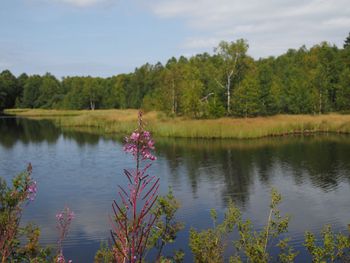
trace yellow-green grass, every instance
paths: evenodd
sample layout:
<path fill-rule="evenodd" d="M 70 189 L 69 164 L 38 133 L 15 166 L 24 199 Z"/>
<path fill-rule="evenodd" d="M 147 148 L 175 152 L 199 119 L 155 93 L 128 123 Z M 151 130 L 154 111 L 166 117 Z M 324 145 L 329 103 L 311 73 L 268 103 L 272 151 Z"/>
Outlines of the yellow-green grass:
<path fill-rule="evenodd" d="M 279 115 L 268 117 L 244 118 L 226 118 L 203 120 L 196 120 L 179 117 L 175 118 L 166 117 L 164 114 L 157 112 L 149 112 L 143 115 L 148 128 L 155 136 L 168 137 L 211 138 L 257 138 L 271 136 L 277 136 L 293 134 L 328 133 L 350 133 L 350 115 L 335 114 L 317 115 Z M 91 132 L 108 134 L 117 133 L 126 134 L 135 129 L 137 124 L 137 110 L 101 110 L 89 111 L 87 110 L 79 111 L 28 109 L 5 110 L 5 113 L 25 117 L 39 119 L 52 119 L 56 125 L 71 129 L 87 130 Z"/>

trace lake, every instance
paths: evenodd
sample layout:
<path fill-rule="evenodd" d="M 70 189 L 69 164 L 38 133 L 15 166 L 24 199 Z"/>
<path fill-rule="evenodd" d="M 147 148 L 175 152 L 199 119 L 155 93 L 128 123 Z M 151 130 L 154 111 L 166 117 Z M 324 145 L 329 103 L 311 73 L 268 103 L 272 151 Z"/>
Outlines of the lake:
<path fill-rule="evenodd" d="M 186 228 L 180 232 L 176 242 L 164 252 L 169 254 L 174 249 L 183 249 L 186 254 L 185 262 L 192 262 L 192 257 L 188 248 L 188 232 L 191 227 L 200 229 L 212 226 L 209 213 L 211 208 L 216 208 L 221 219 L 230 198 L 240 208 L 245 218 L 250 218 L 257 229 L 261 229 L 267 221 L 271 187 L 276 187 L 283 196 L 283 201 L 280 206 L 282 214 L 287 213 L 292 216 L 288 234 L 292 239 L 293 246 L 300 251 L 296 261 L 301 262 L 309 259 L 303 246 L 305 229 L 319 234 L 324 224 L 331 224 L 336 231 L 345 231 L 350 220 L 350 137 L 331 135 L 268 138 L 253 140 L 227 140 L 171 139 L 162 138 L 156 139 L 156 154 L 158 159 L 150 169 L 151 173 L 161 178 L 161 193 L 165 194 L 170 185 L 181 204 L 177 218 L 186 224 Z M 94 255 L 102 241 L 108 240 L 110 227 L 108 217 L 112 213 L 111 204 L 117 193 L 117 185 L 126 183 L 122 169 L 133 167 L 133 158 L 122 151 L 123 141 L 117 137 L 113 139 L 81 132 L 65 131 L 56 127 L 49 121 L 38 121 L 7 117 L 1 117 L 0 122 L 0 176 L 9 181 L 15 175 L 24 170 L 30 161 L 33 166 L 33 178 L 38 182 L 38 192 L 36 200 L 24 209 L 23 222 L 33 221 L 42 229 L 41 244 L 56 244 L 58 236 L 55 215 L 59 211 L 67 204 L 76 214 L 64 246 L 65 255 L 74 262 L 92 262 Z"/>

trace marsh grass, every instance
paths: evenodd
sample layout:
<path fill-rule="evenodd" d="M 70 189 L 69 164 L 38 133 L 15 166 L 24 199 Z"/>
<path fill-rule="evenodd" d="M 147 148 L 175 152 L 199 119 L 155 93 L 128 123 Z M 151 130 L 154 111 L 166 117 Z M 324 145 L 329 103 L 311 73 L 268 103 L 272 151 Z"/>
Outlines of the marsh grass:
<path fill-rule="evenodd" d="M 233 138 L 240 139 L 257 138 L 273 136 L 280 136 L 296 134 L 333 133 L 350 133 L 350 115 L 339 114 L 315 115 L 279 115 L 268 117 L 244 118 L 225 118 L 205 120 L 196 120 L 179 117 L 173 118 L 167 117 L 163 114 L 158 112 L 148 112 L 144 116 L 147 126 L 154 135 L 159 137 L 216 138 Z M 88 131 L 93 133 L 110 134 L 114 133 L 125 134 L 132 130 L 136 129 L 135 123 L 137 123 L 137 110 L 99 110 L 91 111 L 85 110 L 81 111 L 63 110 L 23 109 L 5 110 L 5 113 L 13 115 L 35 119 L 51 119 L 57 126 L 73 130 Z"/>

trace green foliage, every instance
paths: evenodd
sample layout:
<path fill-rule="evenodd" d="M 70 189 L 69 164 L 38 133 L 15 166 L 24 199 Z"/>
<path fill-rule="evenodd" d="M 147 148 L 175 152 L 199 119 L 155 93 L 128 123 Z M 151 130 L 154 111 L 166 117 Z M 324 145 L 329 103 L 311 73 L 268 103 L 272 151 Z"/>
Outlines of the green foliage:
<path fill-rule="evenodd" d="M 12 74 L 9 70 L 5 70 L 0 73 L 0 111 L 5 108 L 10 108 L 15 106 L 16 98 L 20 95 L 21 91 L 19 86 L 18 86 L 16 77 L 12 75 Z"/>
<path fill-rule="evenodd" d="M 258 61 L 257 67 L 258 71 L 257 76 L 258 85 L 260 88 L 260 95 L 259 100 L 261 104 L 261 109 L 260 113 L 263 115 L 270 115 L 278 113 L 280 110 L 280 88 L 279 90 L 280 85 L 277 85 L 273 71 L 273 65 L 274 61 L 271 57 L 267 59 Z"/>
<path fill-rule="evenodd" d="M 119 75 L 108 80 L 108 84 L 103 96 L 102 97 L 101 107 L 106 108 L 114 108 L 123 109 L 127 107 L 126 100 L 126 92 L 125 87 L 127 79 L 124 75 Z"/>
<path fill-rule="evenodd" d="M 197 118 L 201 116 L 202 114 L 202 104 L 199 98 L 200 98 L 202 93 L 203 87 L 202 83 L 198 80 L 194 79 L 188 83 L 189 85 L 184 91 L 181 97 L 182 105 L 182 112 L 187 116 L 194 117 L 192 118 Z"/>
<path fill-rule="evenodd" d="M 84 78 L 77 77 L 73 77 L 71 78 L 65 78 L 62 83 L 63 89 L 66 93 L 66 94 L 62 103 L 62 108 L 71 109 L 84 109 L 88 108 L 88 103 L 85 93 L 83 97 L 84 79 Z"/>
<path fill-rule="evenodd" d="M 280 240 L 277 245 L 280 249 L 280 254 L 279 252 L 278 258 L 281 263 L 290 263 L 295 261 L 295 259 L 298 254 L 298 252 L 293 249 L 288 243 L 290 240 L 290 238 L 283 238 L 285 239 Z"/>
<path fill-rule="evenodd" d="M 257 80 L 255 75 L 251 74 L 251 75 L 243 80 L 241 85 L 234 91 L 233 96 L 234 100 L 233 101 L 233 109 L 235 114 L 239 116 L 248 117 L 254 116 L 258 115 L 262 108 L 261 101 L 261 96 Z"/>
<path fill-rule="evenodd" d="M 166 245 L 174 242 L 176 238 L 178 232 L 183 229 L 184 225 L 183 223 L 176 221 L 175 215 L 180 206 L 180 204 L 174 196 L 171 188 L 169 188 L 169 193 L 165 196 L 159 196 L 157 202 L 156 206 L 153 213 L 157 216 L 157 221 L 154 228 L 152 230 L 149 240 L 149 248 L 154 248 L 157 250 L 157 254 L 156 261 L 158 262 L 163 260 L 162 251 Z M 175 262 L 181 262 L 183 256 L 181 251 L 176 251 L 174 257 Z"/>
<path fill-rule="evenodd" d="M 231 42 L 221 41 L 218 46 L 215 50 L 219 57 L 223 60 L 222 77 L 224 80 L 225 85 L 220 85 L 226 89 L 227 103 L 227 114 L 230 115 L 231 113 L 231 90 L 233 86 L 239 85 L 243 78 L 247 67 L 249 63 L 248 61 L 249 59 L 246 54 L 248 49 L 248 44 L 244 39 L 239 39 L 235 42 Z"/>
<path fill-rule="evenodd" d="M 214 95 L 209 98 L 208 101 L 202 100 L 203 108 L 203 117 L 206 118 L 216 118 L 223 117 L 225 114 L 225 108 L 222 102 L 219 97 L 214 94 Z"/>
<path fill-rule="evenodd" d="M 350 103 L 350 68 L 345 68 L 341 74 L 340 77 L 338 89 L 338 94 L 336 102 L 337 106 L 337 110 L 348 110 Z"/>
<path fill-rule="evenodd" d="M 224 254 L 228 239 L 229 234 L 236 228 L 239 236 L 233 243 L 236 250 L 236 254 L 230 257 L 230 262 L 249 262 L 264 263 L 277 261 L 285 263 L 294 262 L 298 254 L 289 244 L 290 238 L 281 238 L 281 234 L 288 232 L 289 216 L 281 217 L 278 206 L 282 199 L 281 195 L 274 189 L 272 189 L 269 214 L 266 225 L 262 230 L 256 231 L 249 220 L 243 221 L 239 211 L 231 202 L 228 206 L 223 223 L 217 225 L 217 214 L 215 210 L 211 210 L 211 216 L 214 226 L 212 228 L 198 232 L 192 228 L 190 232 L 190 247 L 194 256 L 194 262 L 224 262 Z M 321 244 L 310 231 L 305 233 L 305 246 L 312 257 L 312 262 L 318 263 L 325 262 L 346 262 L 349 260 L 350 236 L 340 233 L 334 234 L 330 226 L 325 226 L 321 233 L 322 237 Z M 275 246 L 279 248 L 279 252 L 274 259 L 269 253 L 270 246 Z"/>
<path fill-rule="evenodd" d="M 35 103 L 37 107 L 44 108 L 54 108 L 60 100 L 59 94 L 60 92 L 60 84 L 56 78 L 52 75 L 48 73 L 41 78 L 41 83 L 39 89 L 39 97 L 36 99 Z"/>
<path fill-rule="evenodd" d="M 235 246 L 239 254 L 243 254 L 249 262 L 269 262 L 271 259 L 268 249 L 273 240 L 278 238 L 283 233 L 287 232 L 288 227 L 289 217 L 282 217 L 278 208 L 278 205 L 282 199 L 281 195 L 274 189 L 271 190 L 271 201 L 269 215 L 266 225 L 260 232 L 255 231 L 250 221 L 248 220 L 244 222 L 240 221 L 238 224 L 239 240 L 235 242 Z M 283 253 L 279 256 L 281 260 L 286 260 L 283 262 L 293 261 L 297 254 L 292 249 L 288 247 L 288 240 L 286 239 L 279 242 L 279 247 L 283 249 Z"/>
<path fill-rule="evenodd" d="M 24 85 L 23 90 L 22 107 L 27 108 L 38 108 L 39 106 L 37 103 L 37 99 L 39 98 L 40 94 L 40 87 L 42 82 L 42 78 L 38 75 L 32 75 L 34 76 L 29 76 Z"/>
<path fill-rule="evenodd" d="M 39 245 L 40 230 L 35 225 L 29 224 L 23 227 L 19 226 L 23 207 L 29 202 L 33 184 L 31 177 L 31 166 L 29 166 L 26 172 L 21 173 L 13 179 L 11 188 L 7 186 L 6 182 L 0 177 L 0 255 L 2 263 L 7 262 L 53 262 L 52 250 L 49 248 L 41 248 Z"/>
<path fill-rule="evenodd" d="M 106 109 L 113 108 L 122 109 L 143 107 L 146 111 L 158 110 L 172 116 L 186 116 L 192 118 L 215 118 L 225 116 L 261 116 L 279 114 L 321 114 L 336 111 L 350 111 L 350 103 L 348 103 L 348 81 L 350 62 L 349 35 L 341 49 L 324 41 L 308 49 L 304 45 L 297 50 L 291 49 L 277 57 L 255 60 L 248 55 L 248 41 L 241 39 L 231 42 L 221 41 L 215 49 L 215 54 L 202 53 L 188 58 L 183 57 L 171 58 L 163 65 L 159 62 L 153 65 L 147 63 L 136 68 L 133 72 L 105 78 L 93 77 L 67 77 L 60 80 L 48 73 L 43 76 L 23 74 L 16 79 L 7 69 L 0 74 L 0 110 L 13 107 L 61 109 Z"/>
<path fill-rule="evenodd" d="M 105 242 L 101 242 L 99 250 L 96 253 L 94 259 L 94 263 L 107 263 L 114 262 L 114 256 L 113 251 L 109 248 L 107 243 Z"/>
<path fill-rule="evenodd" d="M 232 232 L 235 226 L 240 219 L 241 214 L 239 210 L 231 202 L 228 206 L 224 219 L 222 223 L 217 225 L 217 215 L 215 210 L 211 210 L 211 216 L 213 221 L 214 227 L 209 229 L 198 232 L 193 228 L 190 230 L 190 234 L 189 245 L 193 254 L 195 262 L 201 262 L 216 263 L 223 262 L 223 253 L 227 245 L 227 240 L 228 234 Z"/>
<path fill-rule="evenodd" d="M 271 193 L 271 201 L 269 215 L 266 226 L 260 231 L 256 231 L 249 220 L 244 221 L 241 217 L 240 211 L 232 203 L 229 203 L 223 222 L 217 226 L 217 215 L 215 210 L 211 210 L 211 216 L 215 227 L 199 232 L 191 228 L 189 242 L 194 258 L 195 262 L 224 262 L 223 255 L 227 246 L 229 234 L 233 232 L 237 228 L 238 239 L 232 242 L 236 250 L 236 254 L 230 257 L 230 262 L 260 262 L 264 263 L 272 260 L 268 250 L 275 240 L 278 240 L 281 234 L 287 232 L 288 227 L 289 217 L 281 217 L 278 206 L 281 200 L 281 196 L 274 188 Z M 281 239 L 277 245 L 281 249 L 278 259 L 282 262 L 293 262 L 297 254 L 288 244 L 289 239 Z"/>
<path fill-rule="evenodd" d="M 345 40 L 344 42 L 344 46 L 343 44 L 344 49 L 350 47 L 350 32 L 349 34 Z"/>
<path fill-rule="evenodd" d="M 346 261 L 346 255 L 348 260 L 350 256 L 345 254 L 349 252 L 350 244 L 350 240 L 349 236 L 346 236 L 340 233 L 334 234 L 332 230 L 330 225 L 326 225 L 323 229 L 321 233 L 322 237 L 322 242 L 319 246 L 318 243 L 319 243 L 316 239 L 313 233 L 309 232 L 305 232 L 305 246 L 312 257 L 312 262 L 318 263 L 325 262 L 337 262 L 337 260 Z"/>

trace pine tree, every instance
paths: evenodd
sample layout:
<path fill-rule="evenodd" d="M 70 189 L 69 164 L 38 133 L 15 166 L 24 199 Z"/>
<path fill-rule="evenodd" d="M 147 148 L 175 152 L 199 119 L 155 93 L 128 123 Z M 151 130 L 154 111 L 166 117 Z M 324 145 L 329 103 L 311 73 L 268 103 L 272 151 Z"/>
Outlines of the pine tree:
<path fill-rule="evenodd" d="M 348 36 L 346 39 L 345 39 L 343 47 L 345 48 L 343 49 L 350 47 L 350 32 Z"/>

